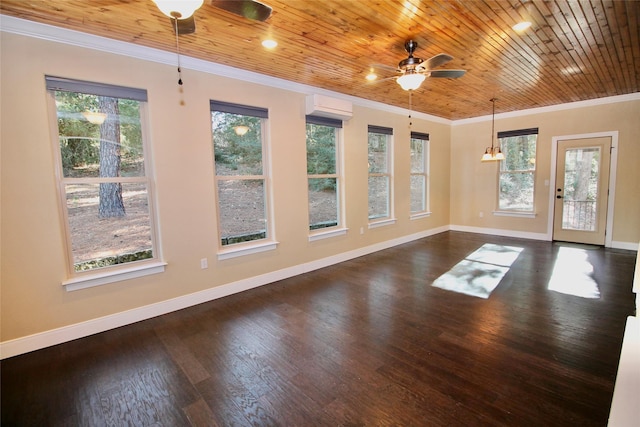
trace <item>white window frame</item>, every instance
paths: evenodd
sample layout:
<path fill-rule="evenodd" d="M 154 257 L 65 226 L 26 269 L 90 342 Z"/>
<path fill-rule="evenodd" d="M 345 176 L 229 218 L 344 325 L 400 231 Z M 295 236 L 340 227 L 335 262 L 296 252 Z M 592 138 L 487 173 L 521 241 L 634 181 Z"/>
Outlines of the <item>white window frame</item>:
<path fill-rule="evenodd" d="M 213 152 L 214 188 L 216 203 L 216 221 L 218 233 L 217 245 L 218 249 L 217 256 L 219 260 L 223 260 L 274 250 L 278 243 L 274 238 L 275 234 L 271 201 L 271 184 L 269 154 L 269 138 L 268 109 L 264 108 L 211 100 L 210 105 L 210 115 L 215 111 L 257 117 L 261 118 L 261 135 L 262 175 L 217 175 L 215 168 L 215 144 L 212 133 L 211 143 Z M 222 244 L 219 197 L 218 190 L 220 181 L 230 181 L 233 180 L 262 180 L 264 193 L 265 227 L 265 238 L 225 245 Z"/>
<path fill-rule="evenodd" d="M 158 244 L 153 175 L 148 124 L 147 96 L 146 90 L 45 75 L 48 107 L 50 118 L 50 132 L 54 155 L 56 159 L 55 176 L 57 182 L 59 205 L 64 233 L 67 259 L 66 267 L 67 275 L 62 284 L 68 292 L 163 272 L 167 263 L 161 260 L 161 251 Z M 77 178 L 64 176 L 58 126 L 58 115 L 55 91 L 61 91 L 106 96 L 122 99 L 133 99 L 139 101 L 140 122 L 144 155 L 144 176 L 134 177 L 112 177 L 108 178 L 92 177 Z M 67 204 L 66 186 L 70 184 L 98 184 L 106 181 L 110 182 L 129 183 L 140 183 L 146 186 L 152 254 L 151 258 L 107 266 L 84 271 L 75 271 L 71 232 Z"/>
<path fill-rule="evenodd" d="M 313 124 L 333 127 L 335 131 L 335 173 L 331 174 L 307 174 L 307 183 L 310 179 L 327 178 L 336 179 L 337 224 L 334 226 L 309 230 L 309 241 L 313 241 L 344 235 L 348 232 L 344 221 L 345 216 L 344 214 L 343 181 L 342 177 L 343 163 L 343 148 L 342 144 L 343 136 L 342 126 L 343 124 L 342 120 L 315 116 L 306 116 L 306 124 Z"/>
<path fill-rule="evenodd" d="M 534 161 L 532 169 L 524 170 L 503 170 L 503 164 L 507 159 L 501 161 L 498 169 L 497 190 L 497 196 L 496 201 L 497 207 L 493 214 L 497 216 L 511 216 L 525 218 L 534 218 L 536 206 L 535 192 L 537 168 Z M 531 209 L 512 209 L 500 206 L 500 188 L 502 180 L 502 176 L 507 175 L 514 175 L 516 174 L 530 174 L 532 181 L 532 192 Z M 516 130 L 498 132 L 498 143 L 503 153 L 508 157 L 508 152 L 503 149 L 504 139 L 521 136 L 536 135 L 535 150 L 537 157 L 538 143 L 538 128 L 529 128 Z"/>
<path fill-rule="evenodd" d="M 368 142 L 370 134 L 381 134 L 386 136 L 386 171 L 372 173 L 368 166 L 368 180 L 373 177 L 386 177 L 388 189 L 387 196 L 387 216 L 373 217 L 368 216 L 368 228 L 375 228 L 387 225 L 395 224 L 396 220 L 394 214 L 394 193 L 393 189 L 394 185 L 393 174 L 393 154 L 394 150 L 393 137 L 393 129 L 391 128 L 373 125 L 368 125 L 367 142 L 367 148 L 369 144 Z M 367 212 L 369 208 L 369 198 L 367 193 Z M 366 155 L 369 156 L 368 150 Z"/>
<path fill-rule="evenodd" d="M 422 171 L 418 172 L 410 171 L 411 178 L 418 176 L 423 178 L 424 184 L 422 198 L 423 202 L 423 209 L 419 211 L 411 211 L 411 207 L 413 204 L 411 188 L 411 181 L 410 184 L 410 219 L 417 219 L 430 216 L 430 153 L 430 147 L 429 134 L 416 132 L 411 132 L 411 142 L 415 141 L 421 141 L 423 145 L 421 158 L 422 166 Z M 410 147 L 410 154 L 413 158 L 414 154 Z"/>

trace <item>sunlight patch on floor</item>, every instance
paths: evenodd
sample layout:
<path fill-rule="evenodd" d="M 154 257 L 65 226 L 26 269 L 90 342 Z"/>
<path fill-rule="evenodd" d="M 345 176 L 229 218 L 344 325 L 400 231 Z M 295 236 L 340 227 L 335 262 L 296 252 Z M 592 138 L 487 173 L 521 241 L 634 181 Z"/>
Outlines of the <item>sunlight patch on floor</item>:
<path fill-rule="evenodd" d="M 487 299 L 500 282 L 520 253 L 524 249 L 519 247 L 497 245 L 493 244 L 485 244 L 471 254 L 433 282 L 432 286 L 468 295 Z"/>
<path fill-rule="evenodd" d="M 596 299 L 600 298 L 600 293 L 598 285 L 593 276 L 593 266 L 588 259 L 588 250 L 568 247 L 560 247 L 558 253 L 553 271 L 548 285 L 548 289 L 557 292 L 576 296 L 584 298 Z"/>

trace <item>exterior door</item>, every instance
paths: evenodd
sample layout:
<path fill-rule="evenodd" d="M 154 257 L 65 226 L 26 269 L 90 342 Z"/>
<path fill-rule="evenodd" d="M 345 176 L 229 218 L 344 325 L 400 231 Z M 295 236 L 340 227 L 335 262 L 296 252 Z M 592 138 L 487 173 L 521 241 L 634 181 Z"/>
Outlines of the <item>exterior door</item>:
<path fill-rule="evenodd" d="M 595 137 L 594 138 L 559 140 L 557 148 L 556 190 L 555 197 L 553 239 L 563 241 L 599 245 L 605 245 L 605 239 L 610 160 L 611 137 Z"/>

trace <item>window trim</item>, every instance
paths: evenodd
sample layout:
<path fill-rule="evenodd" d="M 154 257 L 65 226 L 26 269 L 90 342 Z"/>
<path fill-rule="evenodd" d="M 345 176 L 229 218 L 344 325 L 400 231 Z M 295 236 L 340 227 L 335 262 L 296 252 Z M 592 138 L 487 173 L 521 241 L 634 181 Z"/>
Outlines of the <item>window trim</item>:
<path fill-rule="evenodd" d="M 162 260 L 162 252 L 160 244 L 156 206 L 154 172 L 150 145 L 148 102 L 145 89 L 141 89 L 45 75 L 45 84 L 50 134 L 55 161 L 54 174 L 56 185 L 60 224 L 64 237 L 66 278 L 60 283 L 68 292 L 163 272 L 167 263 Z M 65 186 L 71 182 L 93 183 L 112 182 L 113 178 L 65 178 L 63 170 L 55 91 L 64 91 L 139 101 L 140 126 L 144 153 L 144 176 L 139 178 L 119 177 L 117 183 L 140 182 L 146 186 L 151 241 L 153 257 L 146 259 L 81 271 L 75 271 Z"/>
<path fill-rule="evenodd" d="M 533 170 L 515 170 L 503 171 L 500 164 L 497 173 L 497 196 L 496 201 L 497 205 L 496 209 L 491 213 L 496 216 L 507 216 L 525 218 L 536 218 L 536 186 L 537 168 L 535 162 Z M 531 209 L 509 209 L 500 207 L 500 188 L 501 178 L 503 174 L 532 174 L 533 190 L 532 188 L 533 197 Z M 539 128 L 531 128 L 502 131 L 497 132 L 498 143 L 502 150 L 502 139 L 521 136 L 536 135 L 536 142 L 535 153 L 537 158 L 538 144 Z"/>
<path fill-rule="evenodd" d="M 393 189 L 394 183 L 394 155 L 393 157 L 394 149 L 393 128 L 374 125 L 368 125 L 367 140 L 367 147 L 370 133 L 387 135 L 387 148 L 386 152 L 387 170 L 385 173 L 372 173 L 367 169 L 367 191 L 370 177 L 378 177 L 383 176 L 388 178 L 388 191 L 387 198 L 388 216 L 371 218 L 368 214 L 369 205 L 368 190 L 367 193 L 367 216 L 369 229 L 396 223 L 394 204 L 394 193 Z M 367 149 L 367 156 L 370 154 Z"/>
<path fill-rule="evenodd" d="M 343 172 L 344 167 L 343 144 L 343 120 L 325 117 L 310 115 L 305 116 L 305 128 L 309 124 L 331 127 L 335 128 L 335 173 L 331 174 L 307 174 L 307 209 L 309 206 L 309 194 L 308 185 L 309 179 L 327 178 L 336 179 L 337 202 L 337 224 L 334 226 L 315 229 L 310 229 L 311 223 L 308 224 L 308 238 L 309 242 L 325 239 L 346 234 L 347 230 L 345 223 L 344 183 Z"/>
<path fill-rule="evenodd" d="M 431 215 L 430 204 L 430 143 L 429 134 L 427 133 L 416 132 L 412 131 L 410 134 L 410 142 L 415 139 L 423 141 L 423 149 L 422 158 L 423 172 L 412 172 L 410 166 L 410 179 L 414 176 L 420 176 L 424 177 L 425 186 L 423 190 L 424 204 L 424 209 L 416 212 L 411 211 L 411 206 L 412 202 L 411 195 L 411 181 L 410 184 L 410 192 L 409 203 L 410 219 L 417 219 L 427 217 Z M 411 153 L 411 145 L 410 147 L 410 155 Z"/>
<path fill-rule="evenodd" d="M 217 257 L 219 261 L 276 249 L 278 243 L 275 239 L 275 226 L 272 208 L 272 194 L 270 168 L 270 142 L 268 109 L 266 108 L 225 102 L 224 101 L 210 100 L 209 118 L 212 120 L 213 111 L 261 118 L 261 132 L 262 175 L 217 175 L 215 160 L 215 144 L 213 130 L 211 127 L 211 143 L 213 158 L 213 171 L 216 214 L 217 244 Z M 224 181 L 237 180 L 262 180 L 264 188 L 265 231 L 265 238 L 223 245 L 220 229 L 220 214 L 219 195 L 218 191 L 220 178 Z"/>

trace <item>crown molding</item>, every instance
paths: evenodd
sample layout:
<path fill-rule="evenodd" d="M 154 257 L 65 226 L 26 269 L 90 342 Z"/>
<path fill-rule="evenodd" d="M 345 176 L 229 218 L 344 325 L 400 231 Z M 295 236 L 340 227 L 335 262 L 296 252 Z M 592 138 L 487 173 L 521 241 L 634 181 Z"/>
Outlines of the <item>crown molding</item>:
<path fill-rule="evenodd" d="M 55 42 L 134 58 L 172 66 L 176 64 L 176 54 L 171 52 L 120 41 L 54 26 L 4 15 L 0 15 L 0 31 Z M 452 121 L 447 119 L 349 95 L 241 69 L 228 66 L 187 56 L 180 54 L 181 68 L 191 70 L 295 92 L 306 95 L 319 94 L 348 101 L 355 105 L 384 111 L 401 115 L 410 115 L 414 118 L 427 120 L 438 123 L 451 125 Z"/>
<path fill-rule="evenodd" d="M 616 96 L 599 98 L 588 100 L 535 108 L 503 113 L 497 113 L 495 116 L 496 119 L 503 119 L 526 116 L 545 113 L 556 112 L 566 110 L 590 107 L 610 104 L 640 100 L 640 92 Z M 451 122 L 453 126 L 490 121 L 492 120 L 492 115 L 485 115 L 472 118 L 456 120 Z"/>

